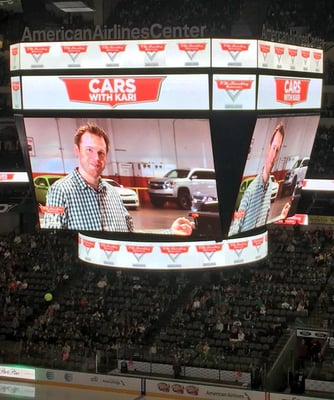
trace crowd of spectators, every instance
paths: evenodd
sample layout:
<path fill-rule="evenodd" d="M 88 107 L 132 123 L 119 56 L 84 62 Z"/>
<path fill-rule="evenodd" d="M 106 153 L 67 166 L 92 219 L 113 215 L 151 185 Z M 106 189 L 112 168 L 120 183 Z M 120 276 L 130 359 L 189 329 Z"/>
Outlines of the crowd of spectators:
<path fill-rule="evenodd" d="M 107 24 L 111 26 L 116 23 L 128 27 L 146 27 L 150 26 L 154 23 L 159 23 L 165 26 L 182 26 L 186 24 L 189 26 L 197 25 L 198 26 L 206 26 L 205 32 L 206 36 L 229 37 L 230 35 L 232 24 L 239 19 L 240 15 L 241 0 L 234 1 L 230 0 L 222 2 L 215 0 L 209 0 L 204 3 L 200 1 L 182 0 L 180 1 L 172 0 L 167 3 L 151 0 L 144 3 L 139 0 L 134 2 L 130 0 L 126 0 L 118 3 L 115 9 L 110 15 L 108 19 Z"/>
<path fill-rule="evenodd" d="M 334 175 L 334 126 L 326 126 L 320 124 L 318 128 L 316 137 L 314 143 L 309 166 L 307 173 L 307 177 L 314 179 L 332 179 Z"/>
<path fill-rule="evenodd" d="M 329 41 L 334 37 L 332 0 L 320 0 L 316 2 L 309 0 L 279 0 L 275 2 L 270 2 L 266 0 L 258 0 L 252 8 L 257 12 L 248 14 L 248 2 L 241 0 L 234 1 L 230 0 L 222 2 L 215 0 L 200 1 L 180 0 L 182 1 L 171 0 L 167 3 L 160 1 L 149 0 L 145 2 L 125 0 L 127 1 L 115 1 L 111 3 L 109 14 L 104 15 L 103 24 L 111 27 L 115 24 L 125 27 L 139 27 L 150 26 L 155 23 L 159 23 L 165 26 L 201 25 L 206 27 L 205 36 L 230 37 L 233 24 L 247 18 L 250 26 L 259 25 L 255 29 L 256 33 L 261 31 L 261 26 L 274 30 L 288 32 L 291 28 L 298 27 L 304 28 L 304 33 L 319 37 Z M 32 6 L 29 1 L 24 3 L 23 12 L 14 12 L 0 10 L 0 26 L 6 37 L 7 46 L 11 41 L 19 41 L 24 29 L 27 25 L 32 29 L 54 28 L 62 26 L 66 28 L 79 29 L 86 27 L 92 27 L 94 23 L 93 15 L 89 18 L 74 14 L 65 15 L 50 6 L 46 7 L 44 1 L 40 1 Z M 35 8 L 39 7 L 39 14 L 35 13 Z"/>
<path fill-rule="evenodd" d="M 213 271 L 156 272 L 100 269 L 81 264 L 76 257 L 76 238 L 70 233 L 35 232 L 30 234 L 11 233 L 0 237 L 0 337 L 9 347 L 2 347 L 0 356 L 3 362 L 23 361 L 33 365 L 83 370 L 96 369 L 96 354 L 111 356 L 105 362 L 105 369 L 112 369 L 112 360 L 124 358 L 173 364 L 176 359 L 186 365 L 249 371 L 253 364 L 273 363 L 272 354 L 283 334 L 301 318 L 306 325 L 315 312 L 322 316 L 321 327 L 334 328 L 333 230 L 303 231 L 276 227 L 270 230 L 270 252 L 267 262 L 257 265 Z M 126 0 L 118 4 L 106 23 L 132 27 L 148 26 L 155 22 L 165 25 L 207 25 L 207 36 L 229 36 L 232 24 L 240 18 L 242 1 L 228 1 L 223 3 L 213 0 L 203 3 L 186 0 L 169 2 L 165 5 L 156 1 L 143 2 Z M 332 37 L 333 32 L 331 1 L 281 1 L 268 3 L 265 26 L 278 30 L 287 30 L 292 27 L 305 26 L 310 33 L 323 37 Z M 334 127 L 319 126 L 307 178 L 332 179 L 334 172 Z M 8 167 L 4 155 L 18 151 L 17 144 L 4 139 L 0 143 L 1 168 Z M 302 354 L 302 367 L 308 359 L 314 362 L 321 362 L 319 342 L 315 351 L 312 343 Z M 22 18 L 6 28 L 13 38 L 27 21 Z M 325 70 L 326 83 L 334 83 L 333 65 L 329 60 Z M 7 73 L 2 73 L 3 85 L 8 78 L 8 71 L 0 60 L 0 64 Z M 1 59 L 6 58 L 5 49 Z M 93 360 L 91 366 L 87 360 Z"/>
<path fill-rule="evenodd" d="M 1 323 L 0 327 L 2 339 L 9 334 L 11 339 L 15 340 L 25 337 L 26 349 L 28 349 L 38 345 L 32 341 L 34 336 L 43 325 L 44 321 L 51 312 L 49 306 L 44 299 L 44 295 L 47 290 L 52 292 L 69 278 L 68 271 L 75 270 L 76 263 L 74 235 L 70 241 L 68 234 L 66 238 L 37 232 L 33 235 L 12 233 L 2 236 L 0 242 L 1 271 L 0 282 Z M 53 303 L 51 308 L 55 307 Z"/>
<path fill-rule="evenodd" d="M 270 231 L 270 253 L 268 262 L 258 265 L 211 271 L 156 272 L 100 269 L 81 264 L 76 258 L 76 237 L 63 233 L 10 234 L 2 237 L 0 243 L 1 274 L 0 287 L 0 339 L 9 344 L 2 354 L 3 362 L 18 361 L 32 365 L 83 370 L 95 369 L 95 354 L 102 355 L 101 368 L 114 369 L 118 359 L 138 360 L 173 364 L 176 358 L 184 365 L 248 371 L 255 365 L 267 364 L 269 368 L 272 362 L 271 353 L 282 336 L 298 318 L 307 320 L 313 312 L 318 312 L 318 298 L 323 312 L 334 305 L 331 288 L 329 284 L 334 264 L 333 232 L 329 230 L 295 231 L 278 227 Z M 333 326 L 334 315 L 327 321 L 329 327 Z"/>
<path fill-rule="evenodd" d="M 325 60 L 324 69 L 324 84 L 327 85 L 333 85 L 334 83 L 334 63 L 331 59 L 327 59 Z"/>
<path fill-rule="evenodd" d="M 329 41 L 333 40 L 334 36 L 333 19 L 333 6 L 331 0 L 320 0 L 316 2 L 309 0 L 296 0 L 292 1 L 288 0 L 280 0 L 275 2 L 269 2 L 264 23 L 265 26 L 278 31 L 287 32 L 294 28 L 301 28 L 300 33 L 305 34 L 309 34 L 315 37 L 319 37 Z"/>

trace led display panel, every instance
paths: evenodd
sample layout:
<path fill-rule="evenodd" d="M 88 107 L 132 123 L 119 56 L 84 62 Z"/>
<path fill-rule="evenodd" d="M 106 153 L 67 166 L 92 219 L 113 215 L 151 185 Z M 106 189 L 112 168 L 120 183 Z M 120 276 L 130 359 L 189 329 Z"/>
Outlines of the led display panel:
<path fill-rule="evenodd" d="M 40 227 L 48 229 L 72 229 L 80 231 L 89 231 L 134 232 L 155 234 L 188 235 L 192 232 L 175 229 L 175 221 L 181 218 L 193 222 L 188 216 L 194 197 L 209 196 L 217 201 L 217 191 L 209 119 L 173 118 L 88 118 L 24 117 L 24 134 L 31 145 L 28 152 Z M 77 129 L 87 123 L 97 125 L 106 133 L 109 141 L 109 150 L 106 155 L 105 165 L 95 156 L 90 157 L 90 152 L 95 152 L 94 143 L 81 142 L 77 145 L 73 142 Z M 86 185 L 89 179 L 87 172 L 101 168 L 103 185 L 94 189 Z M 102 204 L 103 212 L 99 213 L 94 207 L 104 201 L 105 190 L 112 196 L 120 197 L 124 207 Z"/>
<path fill-rule="evenodd" d="M 170 40 L 169 41 L 89 42 L 16 44 L 11 47 L 11 80 L 12 104 L 35 199 L 36 216 L 41 229 L 72 229 L 79 232 L 79 258 L 86 262 L 108 266 L 136 268 L 186 268 L 237 265 L 260 260 L 267 255 L 266 224 L 288 217 L 296 210 L 300 186 L 305 176 L 319 120 L 322 88 L 322 52 L 260 41 L 237 39 Z M 75 133 L 88 122 L 102 129 L 107 136 L 86 136 L 75 142 Z M 263 180 L 269 148 L 272 160 Z M 92 180 L 87 171 L 93 172 L 103 180 Z M 284 137 L 271 137 L 277 127 Z M 118 198 L 117 206 L 110 198 Z M 261 211 L 259 218 L 253 210 Z"/>
<path fill-rule="evenodd" d="M 284 219 L 290 215 L 292 209 L 296 209 L 296 202 L 299 198 L 298 194 L 301 189 L 306 173 L 319 121 L 319 115 L 290 115 L 258 118 L 255 127 L 252 137 L 247 158 L 235 204 L 235 208 L 228 236 L 240 235 L 275 221 Z"/>

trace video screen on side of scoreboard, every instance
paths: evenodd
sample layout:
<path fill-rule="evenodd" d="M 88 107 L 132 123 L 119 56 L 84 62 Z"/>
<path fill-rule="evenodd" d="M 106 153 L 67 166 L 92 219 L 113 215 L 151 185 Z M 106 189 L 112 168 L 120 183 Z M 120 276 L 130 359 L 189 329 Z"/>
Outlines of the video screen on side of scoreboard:
<path fill-rule="evenodd" d="M 21 134 L 26 142 L 40 227 L 44 229 L 68 229 L 80 231 L 95 231 L 128 232 L 185 236 L 192 236 L 194 229 L 194 221 L 189 216 L 194 198 L 218 200 L 217 189 L 209 119 L 189 118 L 108 118 L 24 117 Z M 108 138 L 108 148 L 103 149 L 105 139 L 97 138 L 93 135 L 82 136 L 79 146 L 73 142 L 78 128 L 88 123 L 94 124 L 103 129 Z M 102 177 L 102 183 L 93 188 L 90 180 L 94 174 Z M 220 218 L 218 214 L 216 224 L 220 231 Z"/>
<path fill-rule="evenodd" d="M 234 208 L 234 212 L 229 231 L 229 236 L 239 235 L 273 222 L 284 219 L 296 212 L 303 182 L 305 178 L 315 137 L 320 119 L 319 115 L 295 115 L 291 116 L 262 117 L 257 119 L 251 141 L 247 158 Z"/>

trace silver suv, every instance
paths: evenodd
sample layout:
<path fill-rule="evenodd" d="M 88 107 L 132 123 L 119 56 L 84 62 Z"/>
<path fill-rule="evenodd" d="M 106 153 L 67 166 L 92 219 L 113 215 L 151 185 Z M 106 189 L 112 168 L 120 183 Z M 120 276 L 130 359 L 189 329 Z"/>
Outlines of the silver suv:
<path fill-rule="evenodd" d="M 148 193 L 152 204 L 156 207 L 163 207 L 166 202 L 169 201 L 177 203 L 180 208 L 186 210 L 191 209 L 192 200 L 195 193 L 204 193 L 217 199 L 217 192 L 215 174 L 214 169 L 200 168 L 195 168 L 189 169 L 183 168 L 181 169 L 174 169 L 170 171 L 161 178 L 153 178 L 148 181 Z"/>
<path fill-rule="evenodd" d="M 287 193 L 292 194 L 296 185 L 296 184 L 300 184 L 304 179 L 306 175 L 307 170 L 309 163 L 309 157 L 305 157 L 297 160 L 294 164 L 291 169 L 286 172 L 285 178 L 283 182 L 283 189 L 284 193 Z"/>

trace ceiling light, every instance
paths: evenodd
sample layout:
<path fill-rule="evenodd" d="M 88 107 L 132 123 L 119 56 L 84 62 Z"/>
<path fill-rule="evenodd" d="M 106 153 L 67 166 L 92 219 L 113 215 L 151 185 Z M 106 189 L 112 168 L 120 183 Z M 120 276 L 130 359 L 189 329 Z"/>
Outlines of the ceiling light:
<path fill-rule="evenodd" d="M 59 2 L 54 0 L 53 4 L 59 9 L 64 12 L 72 13 L 75 12 L 93 12 L 96 11 L 92 8 L 86 5 L 84 2 L 80 1 L 63 1 Z"/>

